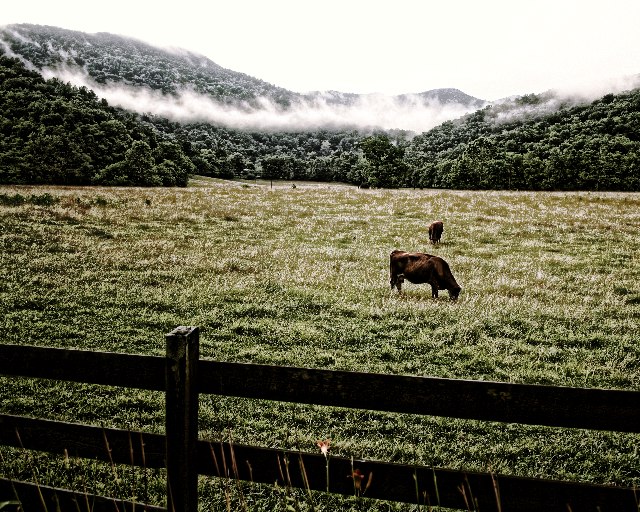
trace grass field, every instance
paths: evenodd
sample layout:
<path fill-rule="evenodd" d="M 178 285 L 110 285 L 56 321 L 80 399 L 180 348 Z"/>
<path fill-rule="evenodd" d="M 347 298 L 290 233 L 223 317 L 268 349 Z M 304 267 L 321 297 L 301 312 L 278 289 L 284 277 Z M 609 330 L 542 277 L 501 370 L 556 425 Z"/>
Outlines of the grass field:
<path fill-rule="evenodd" d="M 180 324 L 201 326 L 201 355 L 211 359 L 411 375 L 640 390 L 640 194 L 365 190 L 339 185 L 237 183 L 198 179 L 188 189 L 165 189 L 0 187 L 0 310 L 4 343 L 163 355 L 165 334 Z M 500 424 L 210 397 L 201 401 L 200 436 L 216 441 L 226 439 L 263 446 L 315 451 L 317 439 L 332 438 L 332 452 L 338 455 L 529 476 L 640 486 L 640 436 Z M 2 378 L 0 382 L 1 412 L 163 432 L 164 412 L 161 395 L 136 391 Z M 449 302 L 446 292 L 433 301 L 429 286 L 406 284 L 402 295 L 390 291 L 388 261 L 392 249 L 430 252 L 446 258 L 462 290 L 459 301 Z M 5 448 L 0 466 L 3 476 L 30 478 L 35 464 L 52 484 L 79 485 L 89 479 L 99 492 L 115 492 L 127 498 L 133 491 L 118 483 L 93 484 L 97 473 L 110 471 L 33 454 L 32 460 Z M 285 510 L 287 503 L 279 492 L 260 488 L 245 495 L 250 510 Z M 203 508 L 226 510 L 217 482 L 203 482 Z M 444 241 L 435 247 L 428 243 L 427 224 L 436 218 L 445 221 Z M 320 495 L 315 510 L 357 506 Z M 408 505 L 358 503 L 359 510 L 406 510 Z M 151 483 L 142 496 L 162 505 L 162 485 Z"/>

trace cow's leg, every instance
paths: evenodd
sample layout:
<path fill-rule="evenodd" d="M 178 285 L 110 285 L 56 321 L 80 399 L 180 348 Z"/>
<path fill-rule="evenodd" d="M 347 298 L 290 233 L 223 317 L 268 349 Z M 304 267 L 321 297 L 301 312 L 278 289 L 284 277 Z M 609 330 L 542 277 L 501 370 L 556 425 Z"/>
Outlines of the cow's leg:
<path fill-rule="evenodd" d="M 432 298 L 438 298 L 438 285 L 431 284 L 432 294 Z"/>
<path fill-rule="evenodd" d="M 404 279 L 404 275 L 403 274 L 399 274 L 395 275 L 392 274 L 391 281 L 391 289 L 393 290 L 394 285 L 397 289 L 399 294 L 402 291 L 401 289 Z"/>

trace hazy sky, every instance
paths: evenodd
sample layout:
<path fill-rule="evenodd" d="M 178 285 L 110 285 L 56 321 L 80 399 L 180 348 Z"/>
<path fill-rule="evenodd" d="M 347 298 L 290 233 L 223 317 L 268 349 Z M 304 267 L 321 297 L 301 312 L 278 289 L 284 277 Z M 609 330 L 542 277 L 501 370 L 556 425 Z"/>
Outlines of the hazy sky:
<path fill-rule="evenodd" d="M 640 0 L 437 0 L 399 0 L 395 2 L 374 0 L 225 0 L 164 2 L 141 0 L 113 0 L 95 3 L 84 0 L 4 0 L 0 12 L 0 25 L 23 22 L 50 25 L 92 33 L 100 31 L 135 37 L 161 46 L 175 46 L 201 53 L 223 67 L 242 72 L 293 91 L 334 90 L 343 92 L 401 94 L 452 86 L 480 99 L 493 100 L 516 94 L 538 93 L 553 88 L 600 88 L 629 75 L 640 73 Z"/>

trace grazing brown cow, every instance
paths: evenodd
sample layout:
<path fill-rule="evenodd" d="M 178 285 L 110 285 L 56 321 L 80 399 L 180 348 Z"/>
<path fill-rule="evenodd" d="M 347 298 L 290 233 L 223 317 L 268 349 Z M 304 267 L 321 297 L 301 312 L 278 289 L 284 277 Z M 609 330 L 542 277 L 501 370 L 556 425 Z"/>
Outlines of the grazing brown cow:
<path fill-rule="evenodd" d="M 437 256 L 418 252 L 408 252 L 395 250 L 390 253 L 390 280 L 391 290 L 395 286 L 399 293 L 405 279 L 414 284 L 421 284 L 426 283 L 431 285 L 433 298 L 438 298 L 438 290 L 448 290 L 450 298 L 455 301 L 458 297 L 461 289 L 450 270 L 448 263 L 443 259 Z"/>
<path fill-rule="evenodd" d="M 429 236 L 429 240 L 433 243 L 439 243 L 443 232 L 443 221 L 435 221 L 430 224 L 428 228 Z"/>

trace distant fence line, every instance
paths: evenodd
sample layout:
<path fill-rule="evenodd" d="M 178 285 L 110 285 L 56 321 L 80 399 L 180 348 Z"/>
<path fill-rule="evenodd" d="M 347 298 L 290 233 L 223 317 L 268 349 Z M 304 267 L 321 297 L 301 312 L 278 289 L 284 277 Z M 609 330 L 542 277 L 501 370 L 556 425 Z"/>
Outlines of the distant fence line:
<path fill-rule="evenodd" d="M 639 511 L 640 491 L 633 488 L 510 476 L 331 456 L 328 476 L 325 457 L 321 454 L 198 440 L 198 395 L 208 394 L 401 413 L 560 427 L 640 433 L 640 391 L 590 389 L 364 373 L 200 360 L 198 327 L 179 327 L 166 335 L 166 357 L 108 353 L 0 344 L 0 375 L 51 379 L 165 392 L 166 412 L 165 435 L 107 428 L 0 414 L 0 444 L 22 448 L 167 470 L 167 508 L 161 508 L 0 478 L 0 502 L 17 494 L 28 510 L 47 510 L 43 503 L 73 502 L 76 508 L 86 502 L 88 506 L 77 510 L 135 510 L 196 512 L 198 503 L 197 478 L 201 474 L 354 496 L 353 469 L 372 478 L 365 497 L 457 509 L 504 512 Z"/>

